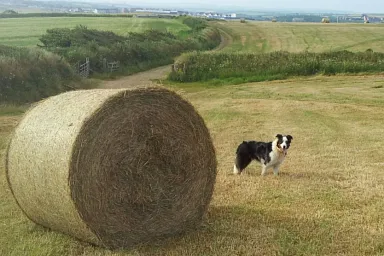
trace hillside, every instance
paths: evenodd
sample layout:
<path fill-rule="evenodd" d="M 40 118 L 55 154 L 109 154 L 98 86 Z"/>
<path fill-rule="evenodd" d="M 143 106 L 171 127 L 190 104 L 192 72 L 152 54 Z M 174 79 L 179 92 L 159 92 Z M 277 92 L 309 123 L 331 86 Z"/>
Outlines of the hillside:
<path fill-rule="evenodd" d="M 218 23 L 219 27 L 236 36 L 233 45 L 224 51 L 268 52 L 283 50 L 281 51 L 295 52 L 308 51 L 312 52 L 335 51 L 343 50 L 356 51 L 363 51 L 370 49 L 377 51 L 384 52 L 384 24 L 340 24 L 332 23 L 328 24 L 316 23 L 292 23 L 254 22 L 248 21 L 244 24 L 237 21 Z"/>

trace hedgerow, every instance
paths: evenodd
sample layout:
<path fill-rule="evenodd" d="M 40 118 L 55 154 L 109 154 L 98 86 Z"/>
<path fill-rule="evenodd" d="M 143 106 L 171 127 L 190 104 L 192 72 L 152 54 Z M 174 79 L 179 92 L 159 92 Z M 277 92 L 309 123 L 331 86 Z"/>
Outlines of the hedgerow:
<path fill-rule="evenodd" d="M 105 72 L 103 62 L 104 58 L 106 62 L 119 61 L 122 68 L 138 67 L 143 66 L 148 68 L 158 65 L 169 64 L 173 62 L 173 58 L 180 55 L 181 53 L 193 50 L 208 50 L 217 46 L 220 42 L 220 33 L 216 28 L 208 27 L 205 21 L 199 19 L 187 17 L 181 21 L 191 28 L 187 36 L 179 37 L 167 31 L 149 30 L 140 33 L 130 32 L 125 36 L 121 36 L 109 31 L 100 31 L 82 26 L 78 26 L 72 29 L 66 28 L 61 28 L 49 29 L 40 39 L 42 48 L 64 57 L 71 65 L 80 62 L 84 62 L 85 58 L 89 58 L 91 66 L 92 72 L 97 73 Z"/>
<path fill-rule="evenodd" d="M 175 69 L 169 76 L 170 80 L 185 82 L 200 81 L 206 81 L 212 79 L 245 78 L 252 78 L 252 80 L 259 81 L 292 76 L 304 76 L 318 74 L 332 75 L 338 73 L 382 72 L 384 69 L 384 53 L 372 52 L 373 51 L 359 52 L 342 51 L 334 52 L 312 53 L 308 52 L 296 53 L 283 52 L 279 52 L 265 53 L 261 54 L 247 53 L 194 52 L 183 55 L 175 63 Z M 249 81 L 249 79 L 244 80 Z"/>
<path fill-rule="evenodd" d="M 69 90 L 79 88 L 84 84 L 65 60 L 54 54 L 38 49 L 20 48 L 5 46 L 0 46 L 0 104 L 11 103 L 17 104 L 33 102 L 52 95 Z"/>

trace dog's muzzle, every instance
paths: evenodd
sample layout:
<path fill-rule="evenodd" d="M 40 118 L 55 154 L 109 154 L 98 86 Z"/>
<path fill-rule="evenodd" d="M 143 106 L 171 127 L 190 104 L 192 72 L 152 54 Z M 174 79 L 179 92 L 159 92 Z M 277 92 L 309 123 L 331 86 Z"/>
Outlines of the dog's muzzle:
<path fill-rule="evenodd" d="M 283 154 L 286 155 L 287 155 L 287 148 L 282 148 L 281 145 L 277 145 L 278 151 Z"/>

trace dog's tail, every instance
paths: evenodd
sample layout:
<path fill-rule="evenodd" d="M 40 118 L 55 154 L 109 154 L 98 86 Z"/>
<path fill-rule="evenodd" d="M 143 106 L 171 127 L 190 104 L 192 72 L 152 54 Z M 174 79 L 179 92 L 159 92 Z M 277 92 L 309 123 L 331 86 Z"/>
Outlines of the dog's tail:
<path fill-rule="evenodd" d="M 240 174 L 249 164 L 252 160 L 252 158 L 250 155 L 249 143 L 245 141 L 243 141 L 238 147 L 236 151 L 236 157 L 234 167 L 234 171 L 233 169 L 234 174 Z"/>
<path fill-rule="evenodd" d="M 235 174 L 240 174 L 241 172 L 241 171 L 235 162 L 233 170 L 234 175 Z"/>
<path fill-rule="evenodd" d="M 243 141 L 237 148 L 236 150 L 236 154 L 238 154 L 240 150 L 246 147 L 248 147 L 248 142 L 247 141 Z"/>

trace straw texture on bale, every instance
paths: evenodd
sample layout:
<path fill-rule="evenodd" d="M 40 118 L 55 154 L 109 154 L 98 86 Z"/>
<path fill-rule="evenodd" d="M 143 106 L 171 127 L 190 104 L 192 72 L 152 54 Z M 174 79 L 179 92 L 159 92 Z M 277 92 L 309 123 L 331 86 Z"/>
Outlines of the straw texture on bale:
<path fill-rule="evenodd" d="M 148 242 L 182 233 L 199 225 L 212 197 L 216 175 L 216 161 L 215 152 L 209 132 L 203 120 L 192 105 L 173 92 L 159 87 L 116 90 L 93 90 L 68 92 L 44 100 L 28 111 L 15 131 L 7 151 L 6 167 L 8 183 L 19 206 L 32 221 L 54 230 L 60 231 L 85 241 L 110 248 L 126 248 L 141 242 Z"/>

